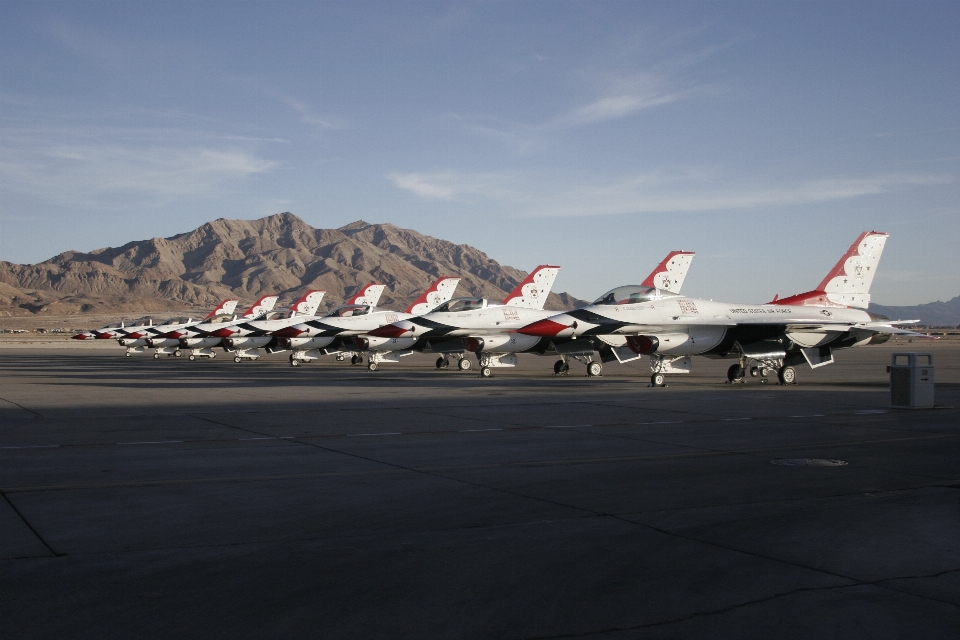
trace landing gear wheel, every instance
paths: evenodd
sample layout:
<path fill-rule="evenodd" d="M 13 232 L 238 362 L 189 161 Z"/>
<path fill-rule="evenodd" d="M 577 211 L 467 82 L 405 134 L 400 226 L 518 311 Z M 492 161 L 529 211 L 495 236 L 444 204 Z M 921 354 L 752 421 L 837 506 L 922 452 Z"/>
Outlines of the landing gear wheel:
<path fill-rule="evenodd" d="M 375 362 L 369 362 L 367 367 L 369 371 L 377 371 L 379 367 L 377 363 Z"/>
<path fill-rule="evenodd" d="M 154 359 L 159 359 L 160 357 L 159 353 L 155 353 L 153 356 Z"/>
<path fill-rule="evenodd" d="M 555 362 L 553 369 L 554 369 L 554 374 L 558 376 L 561 372 L 565 363 L 564 362 L 563 360 L 559 360 Z"/>
<path fill-rule="evenodd" d="M 796 384 L 796 370 L 792 367 L 789 366 L 781 368 L 778 372 L 778 378 L 781 385 L 785 385 Z"/>
<path fill-rule="evenodd" d="M 127 357 L 131 357 L 131 353 L 130 352 L 126 352 L 125 355 Z"/>
<path fill-rule="evenodd" d="M 756 377 L 760 374 L 760 370 L 756 367 L 751 367 L 749 371 L 751 377 Z"/>
<path fill-rule="evenodd" d="M 480 368 L 480 377 L 483 378 L 489 378 L 493 376 L 492 371 L 490 367 L 485 366 Z"/>
<path fill-rule="evenodd" d="M 290 363 L 292 367 L 299 367 L 301 363 L 299 359 L 294 358 L 290 358 Z"/>
<path fill-rule="evenodd" d="M 742 382 L 745 374 L 744 369 L 738 364 L 734 364 L 729 367 L 727 373 L 727 378 L 730 383 L 738 382 Z"/>
<path fill-rule="evenodd" d="M 591 377 L 595 377 L 600 376 L 602 371 L 602 367 L 601 363 L 597 362 L 590 362 L 587 366 L 587 375 Z"/>
<path fill-rule="evenodd" d="M 458 363 L 458 369 L 461 371 L 469 371 L 472 367 L 472 363 L 469 359 L 465 358 L 461 358 Z"/>
<path fill-rule="evenodd" d="M 336 356 L 336 360 L 341 362 L 345 360 L 345 356 L 343 354 L 339 354 Z"/>
<path fill-rule="evenodd" d="M 352 365 L 356 365 L 362 363 L 362 359 L 361 357 L 357 355 L 353 355 L 351 358 L 351 363 Z"/>
<path fill-rule="evenodd" d="M 182 357 L 182 352 L 178 349 L 177 351 L 176 349 L 173 355 L 176 357 Z"/>
<path fill-rule="evenodd" d="M 242 362 L 242 358 L 238 356 L 237 355 L 234 359 L 235 364 L 236 363 L 238 363 Z"/>
<path fill-rule="evenodd" d="M 651 382 L 652 386 L 657 387 L 666 387 L 665 379 L 665 375 L 661 373 L 654 373 L 651 377 Z"/>
<path fill-rule="evenodd" d="M 188 357 L 188 360 L 192 362 L 196 360 L 196 356 L 192 354 Z"/>
<path fill-rule="evenodd" d="M 438 370 L 443 368 L 443 365 L 444 361 L 443 357 L 439 357 L 436 361 L 435 365 Z"/>
<path fill-rule="evenodd" d="M 216 357 L 216 353 L 214 352 L 212 352 L 209 357 L 212 359 L 214 359 Z"/>

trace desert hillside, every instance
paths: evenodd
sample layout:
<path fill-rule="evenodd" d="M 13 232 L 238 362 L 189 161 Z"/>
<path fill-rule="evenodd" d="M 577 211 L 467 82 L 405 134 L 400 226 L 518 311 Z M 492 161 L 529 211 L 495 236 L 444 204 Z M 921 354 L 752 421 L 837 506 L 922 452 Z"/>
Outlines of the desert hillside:
<path fill-rule="evenodd" d="M 463 278 L 455 295 L 476 295 L 501 300 L 527 273 L 498 263 L 481 251 L 467 245 L 459 245 L 388 224 L 369 224 L 361 220 L 337 229 L 316 229 L 289 212 L 254 220 L 217 219 L 194 230 L 168 238 L 153 238 L 85 253 L 68 251 L 39 264 L 23 265 L 0 261 L 0 316 L 94 313 L 152 312 L 207 308 L 228 297 L 239 297 L 244 304 L 266 294 L 281 294 L 280 306 L 291 302 L 306 288 L 327 290 L 322 309 L 335 307 L 360 284 L 376 280 L 387 285 L 380 305 L 403 309 L 440 275 L 457 275 Z M 551 294 L 546 306 L 550 309 L 569 309 L 580 302 L 564 294 Z"/>

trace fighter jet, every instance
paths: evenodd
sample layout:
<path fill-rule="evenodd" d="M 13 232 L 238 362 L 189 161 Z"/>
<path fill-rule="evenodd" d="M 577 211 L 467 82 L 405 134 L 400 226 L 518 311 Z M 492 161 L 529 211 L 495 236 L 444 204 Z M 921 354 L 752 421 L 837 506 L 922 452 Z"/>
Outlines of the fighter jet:
<path fill-rule="evenodd" d="M 179 333 L 186 329 L 201 323 L 219 322 L 235 318 L 234 311 L 239 301 L 235 299 L 229 299 L 222 302 L 204 318 L 197 320 L 181 317 L 171 319 L 160 325 L 156 325 L 148 329 L 142 339 L 146 345 L 155 349 L 153 357 L 158 360 L 161 355 L 181 357 L 182 353 L 180 349 L 179 339 L 171 337 L 162 337 L 167 334 L 175 332 Z"/>
<path fill-rule="evenodd" d="M 129 357 L 135 353 L 143 353 L 147 344 L 147 337 L 156 336 L 172 329 L 189 324 L 201 322 L 222 313 L 232 313 L 236 305 L 237 300 L 226 300 L 221 303 L 203 319 L 181 318 L 171 318 L 160 324 L 155 324 L 152 318 L 147 317 L 127 323 L 122 321 L 110 324 L 98 329 L 73 335 L 73 339 L 117 339 L 119 344 L 127 349 L 125 356 Z"/>
<path fill-rule="evenodd" d="M 316 359 L 320 356 L 337 354 L 340 360 L 345 353 L 352 353 L 352 364 L 358 364 L 361 360 L 352 338 L 384 325 L 424 313 L 449 300 L 452 296 L 461 278 L 444 276 L 438 279 L 403 313 L 391 311 L 376 311 L 375 307 L 385 285 L 376 284 L 368 285 L 345 305 L 320 318 L 272 332 L 282 346 L 293 350 L 290 360 L 292 366 L 298 366 L 302 362 Z"/>
<path fill-rule="evenodd" d="M 513 331 L 501 332 L 487 332 L 462 338 L 463 343 L 467 350 L 476 353 L 481 369 L 481 376 L 490 377 L 489 368 L 504 366 L 516 366 L 516 357 L 510 358 L 507 354 L 528 353 L 544 356 L 560 356 L 554 365 L 554 374 L 565 375 L 569 370 L 569 362 L 572 358 L 585 364 L 588 376 L 599 376 L 602 372 L 602 364 L 592 358 L 597 350 L 603 363 L 616 359 L 609 355 L 610 345 L 599 340 L 577 340 L 570 338 L 544 337 L 524 335 Z M 640 285 L 678 294 L 696 253 L 684 251 L 671 251 L 655 268 Z"/>
<path fill-rule="evenodd" d="M 610 345 L 622 339 L 625 345 L 610 347 L 618 360 L 625 362 L 649 356 L 652 386 L 664 386 L 667 374 L 690 373 L 693 355 L 738 360 L 727 371 L 728 382 L 743 382 L 747 374 L 766 382 L 766 376 L 774 372 L 781 384 L 795 384 L 797 374 L 795 366 L 805 362 L 813 369 L 833 362 L 833 350 L 886 342 L 892 334 L 920 335 L 896 326 L 918 321 L 893 321 L 866 311 L 870 300 L 869 290 L 889 234 L 871 231 L 862 233 L 815 290 L 763 304 L 735 304 L 690 298 L 647 286 L 618 287 L 604 294 L 590 306 L 539 320 L 519 329 L 520 334 L 537 337 L 589 340 L 597 338 Z"/>
<path fill-rule="evenodd" d="M 288 311 L 269 316 L 265 319 L 250 321 L 213 330 L 208 335 L 221 338 L 224 348 L 235 353 L 234 361 L 238 363 L 246 359 L 253 360 L 260 358 L 259 347 L 265 347 L 273 353 L 271 342 L 275 344 L 276 339 L 271 332 L 314 317 L 317 309 L 326 291 L 311 290 L 291 304 Z"/>
<path fill-rule="evenodd" d="M 210 335 L 211 333 L 221 327 L 224 322 L 232 322 L 236 320 L 236 316 L 220 315 L 199 324 L 182 327 L 162 334 L 158 338 L 170 339 L 176 339 L 181 348 L 191 348 L 191 353 L 187 358 L 193 362 L 198 357 L 215 358 L 215 353 L 212 349 L 221 343 L 222 337 Z M 260 297 L 241 317 L 247 321 L 256 320 L 271 312 L 279 296 L 273 295 Z M 149 343 L 154 346 L 154 340 Z"/>
<path fill-rule="evenodd" d="M 465 371 L 472 367 L 470 360 L 464 357 L 465 346 L 462 338 L 479 335 L 502 334 L 553 314 L 542 309 L 559 271 L 559 266 L 541 265 L 531 272 L 498 306 L 483 298 L 466 297 L 453 299 L 427 314 L 397 321 L 368 332 L 357 342 L 370 351 L 368 368 L 372 371 L 377 370 L 379 361 L 395 361 L 406 352 L 427 351 L 440 354 L 436 363 L 437 369 L 448 368 L 450 355 L 458 358 L 458 369 Z M 497 360 L 495 364 L 488 363 L 481 368 L 481 376 L 490 377 L 489 366 L 510 366 L 509 362 L 517 362 L 515 353 L 491 355 Z M 389 358 L 382 355 L 385 349 L 393 352 Z"/>

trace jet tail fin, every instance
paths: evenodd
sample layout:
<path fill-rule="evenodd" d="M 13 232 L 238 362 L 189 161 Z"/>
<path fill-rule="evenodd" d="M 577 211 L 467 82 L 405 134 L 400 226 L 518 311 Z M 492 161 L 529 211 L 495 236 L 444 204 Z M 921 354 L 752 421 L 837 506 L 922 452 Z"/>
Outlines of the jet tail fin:
<path fill-rule="evenodd" d="M 424 314 L 432 310 L 441 304 L 451 299 L 461 278 L 445 276 L 440 278 L 421 294 L 419 298 L 407 308 L 405 312 L 416 315 Z"/>
<path fill-rule="evenodd" d="M 325 294 L 325 291 L 317 290 L 311 290 L 290 305 L 290 310 L 297 315 L 314 315 Z"/>
<path fill-rule="evenodd" d="M 262 297 L 258 300 L 242 315 L 245 320 L 254 320 L 263 316 L 272 311 L 279 297 L 275 295 L 268 295 Z"/>
<path fill-rule="evenodd" d="M 642 283 L 642 286 L 653 287 L 666 290 L 673 293 L 679 293 L 696 252 L 676 251 L 671 251 L 664 259 Z"/>
<path fill-rule="evenodd" d="M 344 303 L 345 305 L 360 304 L 364 304 L 376 307 L 386 285 L 379 283 L 369 283 L 360 288 L 358 292 Z"/>
<path fill-rule="evenodd" d="M 777 298 L 771 303 L 781 305 L 826 306 L 840 306 L 866 309 L 870 302 L 870 288 L 889 234 L 875 231 L 866 231 L 852 244 L 815 290 L 781 299 Z"/>
<path fill-rule="evenodd" d="M 218 315 L 226 314 L 228 315 L 233 313 L 239 301 L 235 299 L 228 299 L 223 301 L 218 305 L 206 316 L 202 319 L 205 320 L 210 319 Z"/>
<path fill-rule="evenodd" d="M 503 305 L 536 309 L 543 309 L 547 297 L 560 270 L 559 266 L 541 265 L 534 269 L 503 301 Z"/>

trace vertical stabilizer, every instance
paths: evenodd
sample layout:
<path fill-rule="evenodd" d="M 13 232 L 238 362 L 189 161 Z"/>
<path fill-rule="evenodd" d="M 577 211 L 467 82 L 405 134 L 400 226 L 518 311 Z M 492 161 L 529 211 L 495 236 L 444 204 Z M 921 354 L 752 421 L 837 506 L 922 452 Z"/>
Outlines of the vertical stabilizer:
<path fill-rule="evenodd" d="M 642 283 L 642 286 L 653 287 L 666 290 L 673 293 L 679 293 L 696 252 L 672 251 L 666 257 Z"/>
<path fill-rule="evenodd" d="M 239 301 L 235 299 L 228 299 L 223 301 L 202 319 L 207 320 L 219 315 L 228 315 L 233 313 Z"/>
<path fill-rule="evenodd" d="M 272 311 L 279 297 L 275 295 L 262 296 L 259 300 L 257 300 L 243 315 L 244 320 L 255 320 L 263 316 Z"/>
<path fill-rule="evenodd" d="M 365 285 L 352 297 L 345 302 L 345 305 L 362 304 L 370 305 L 372 307 L 376 307 L 386 285 L 379 283 L 370 283 Z"/>
<path fill-rule="evenodd" d="M 862 233 L 817 288 L 825 293 L 831 302 L 866 309 L 871 301 L 869 292 L 883 250 L 889 234 L 872 231 Z"/>
<path fill-rule="evenodd" d="M 449 301 L 452 297 L 460 281 L 460 277 L 441 277 L 435 282 L 425 291 L 421 295 L 416 301 L 407 308 L 405 312 L 410 314 L 419 315 L 427 313 L 443 303 Z"/>
<path fill-rule="evenodd" d="M 538 309 L 543 309 L 547 297 L 560 270 L 559 266 L 540 265 L 531 273 L 504 299 L 502 304 L 511 306 Z"/>
<path fill-rule="evenodd" d="M 325 291 L 317 290 L 311 290 L 290 305 L 290 309 L 294 314 L 299 315 L 311 316 L 316 314 L 316 311 L 325 294 Z"/>

